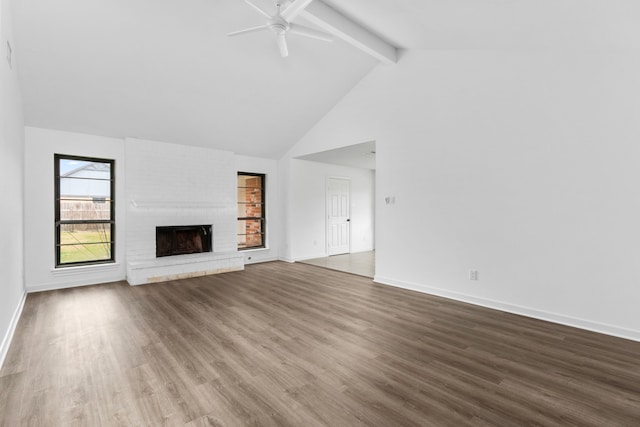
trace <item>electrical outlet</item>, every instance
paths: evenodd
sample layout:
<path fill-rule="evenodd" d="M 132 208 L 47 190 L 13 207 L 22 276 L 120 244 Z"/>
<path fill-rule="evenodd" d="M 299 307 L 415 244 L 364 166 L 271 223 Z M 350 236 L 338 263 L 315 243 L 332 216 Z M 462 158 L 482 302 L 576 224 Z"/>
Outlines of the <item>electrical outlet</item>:
<path fill-rule="evenodd" d="M 478 270 L 469 270 L 469 280 L 475 281 L 479 280 L 479 274 Z"/>

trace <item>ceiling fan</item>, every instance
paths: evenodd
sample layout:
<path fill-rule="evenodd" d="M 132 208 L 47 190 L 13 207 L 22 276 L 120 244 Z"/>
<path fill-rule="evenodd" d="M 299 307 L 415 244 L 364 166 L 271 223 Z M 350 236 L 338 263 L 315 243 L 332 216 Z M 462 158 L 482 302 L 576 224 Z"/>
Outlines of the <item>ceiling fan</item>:
<path fill-rule="evenodd" d="M 268 20 L 267 23 L 261 26 L 249 28 L 227 34 L 227 36 L 234 36 L 266 30 L 272 30 L 276 35 L 276 39 L 279 50 L 282 57 L 288 57 L 288 49 L 285 34 L 289 32 L 295 34 L 328 42 L 333 41 L 333 37 L 326 33 L 304 26 L 291 23 L 295 18 L 310 4 L 312 0 L 295 0 L 283 10 L 281 10 L 282 3 L 281 0 L 276 0 L 275 3 L 277 10 L 275 15 L 270 15 L 261 8 L 248 0 L 244 1 Z"/>

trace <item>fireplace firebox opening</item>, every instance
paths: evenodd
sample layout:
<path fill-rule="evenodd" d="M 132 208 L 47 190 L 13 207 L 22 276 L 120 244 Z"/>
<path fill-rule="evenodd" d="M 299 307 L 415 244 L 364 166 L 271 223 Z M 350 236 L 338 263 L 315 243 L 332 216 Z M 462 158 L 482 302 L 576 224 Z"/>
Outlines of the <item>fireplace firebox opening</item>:
<path fill-rule="evenodd" d="M 208 252 L 212 252 L 212 225 L 193 225 L 191 226 L 168 226 L 156 227 L 156 257 L 179 255 Z"/>

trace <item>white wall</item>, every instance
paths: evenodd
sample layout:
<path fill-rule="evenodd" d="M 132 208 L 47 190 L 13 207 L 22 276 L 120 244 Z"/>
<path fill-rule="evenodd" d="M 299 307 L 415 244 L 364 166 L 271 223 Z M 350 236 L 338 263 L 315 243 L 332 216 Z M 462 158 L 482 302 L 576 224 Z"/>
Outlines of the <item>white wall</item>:
<path fill-rule="evenodd" d="M 26 173 L 25 184 L 25 283 L 28 291 L 52 289 L 124 280 L 125 276 L 124 254 L 125 218 L 125 206 L 124 141 L 120 139 L 35 128 L 25 127 L 25 138 Z M 115 160 L 116 245 L 115 249 L 116 263 L 55 269 L 54 238 L 55 234 L 54 221 L 54 153 L 112 159 Z"/>
<path fill-rule="evenodd" d="M 280 191 L 280 183 L 278 177 L 278 162 L 272 159 L 235 155 L 236 168 L 236 172 L 240 172 L 261 173 L 266 175 L 265 189 L 266 203 L 266 248 L 241 251 L 244 256 L 245 264 L 277 260 L 279 256 L 280 245 L 282 233 L 282 221 Z"/>
<path fill-rule="evenodd" d="M 640 271 L 637 267 L 640 256 L 640 199 L 637 188 L 640 177 L 640 53 L 632 51 L 612 53 L 595 51 L 573 52 L 405 51 L 396 66 L 376 68 L 287 154 L 295 156 L 373 139 L 377 140 L 376 215 L 376 281 L 402 286 L 640 340 Z M 479 269 L 480 281 L 468 281 L 468 270 Z M 395 196 L 396 205 L 383 205 L 384 196 Z"/>
<path fill-rule="evenodd" d="M 23 127 L 22 106 L 17 73 L 17 51 L 13 55 L 13 68 L 5 61 L 7 40 L 15 47 L 13 37 L 10 4 L 9 0 L 0 0 L 0 180 L 3 184 L 2 195 L 0 199 L 0 271 L 0 367 L 4 359 L 24 300 L 23 231 L 24 170 Z"/>
<path fill-rule="evenodd" d="M 29 291 L 61 288 L 124 280 L 128 272 L 136 275 L 130 281 L 135 284 L 148 282 L 145 274 L 157 275 L 148 280 L 156 281 L 161 277 L 184 277 L 201 270 L 209 273 L 241 269 L 244 264 L 243 260 L 251 256 L 250 263 L 277 259 L 282 225 L 279 216 L 277 162 L 273 160 L 241 156 L 225 151 L 128 138 L 126 140 L 36 128 L 26 127 L 25 145 L 26 159 L 25 244 L 26 286 Z M 54 269 L 53 157 L 55 153 L 116 159 L 116 263 L 58 269 Z M 237 253 L 236 225 L 237 221 L 237 188 L 236 174 L 239 169 L 268 174 L 268 249 Z M 213 223 L 213 254 L 208 257 L 199 254 L 180 256 L 188 262 L 155 258 L 155 226 L 160 225 L 184 225 Z"/>
<path fill-rule="evenodd" d="M 351 253 L 374 250 L 374 172 L 367 169 L 354 168 L 290 158 L 288 172 L 289 199 L 290 218 L 288 224 L 289 243 L 290 248 L 283 258 L 290 260 L 300 260 L 327 256 L 326 217 L 327 178 L 332 177 L 350 178 L 351 184 Z"/>

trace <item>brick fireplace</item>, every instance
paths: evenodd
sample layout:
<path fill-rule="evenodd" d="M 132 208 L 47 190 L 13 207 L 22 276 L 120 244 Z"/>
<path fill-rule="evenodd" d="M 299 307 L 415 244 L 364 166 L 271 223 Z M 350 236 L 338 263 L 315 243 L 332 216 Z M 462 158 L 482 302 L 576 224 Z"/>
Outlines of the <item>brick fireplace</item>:
<path fill-rule="evenodd" d="M 244 256 L 237 252 L 237 202 L 236 173 L 233 152 L 127 138 L 125 146 L 126 152 L 127 227 L 126 237 L 127 281 L 132 285 L 151 283 L 239 270 L 244 269 Z M 178 246 L 177 256 L 157 256 L 157 230 L 168 230 L 170 226 L 177 230 L 183 240 Z M 196 237 L 197 227 L 210 227 L 208 236 Z M 202 238 L 211 239 L 209 248 Z"/>

